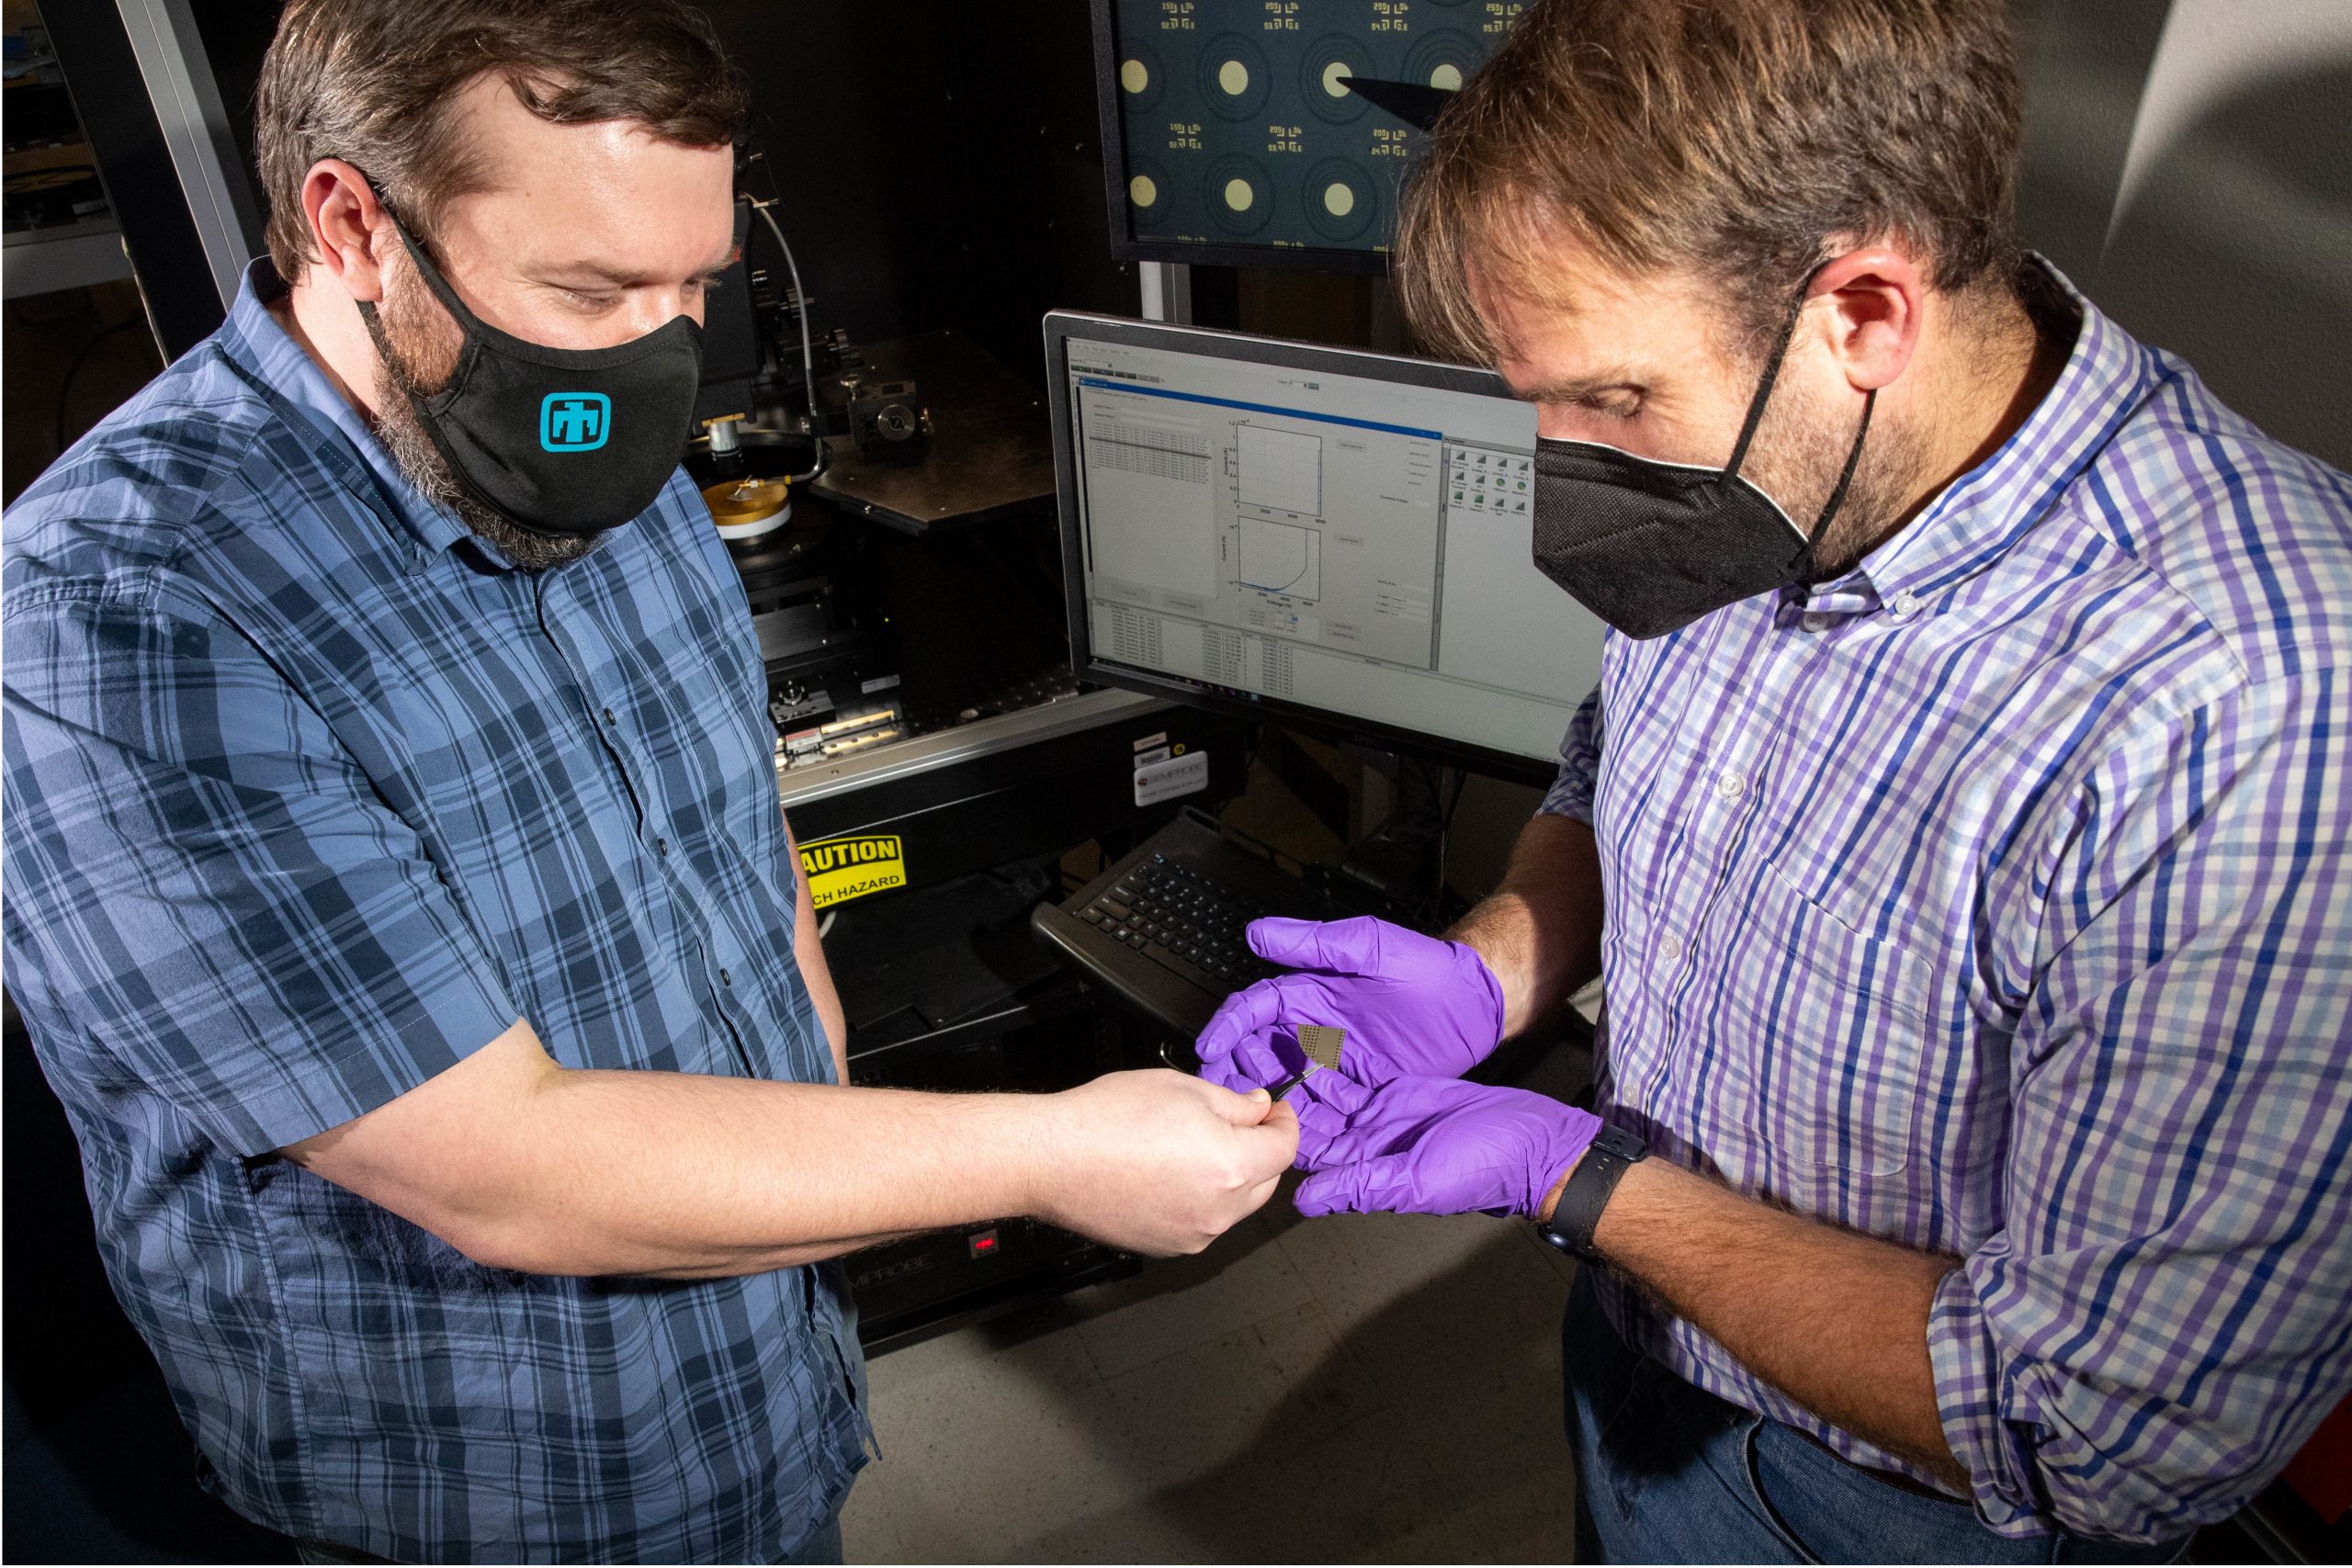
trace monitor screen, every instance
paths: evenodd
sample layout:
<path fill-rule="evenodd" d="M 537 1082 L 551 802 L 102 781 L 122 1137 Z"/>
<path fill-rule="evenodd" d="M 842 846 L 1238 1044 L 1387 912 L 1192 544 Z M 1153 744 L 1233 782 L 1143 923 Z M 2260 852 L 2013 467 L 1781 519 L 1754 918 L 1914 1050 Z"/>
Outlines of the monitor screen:
<path fill-rule="evenodd" d="M 1531 558 L 1535 414 L 1489 373 L 1408 359 L 1170 326 L 1058 313 L 1047 319 L 1059 488 L 1075 660 L 1090 677 L 1250 708 L 1263 716 L 1531 778 L 1547 775 L 1575 708 L 1598 682 L 1601 625 L 1535 570 Z"/>
<path fill-rule="evenodd" d="M 1381 271 L 1393 237 L 1400 180 L 1423 139 L 1418 126 L 1493 52 L 1522 8 L 1520 0 L 1366 0 L 1348 6 L 1259 0 L 1094 0 L 1095 61 L 1114 253 L 1124 259 Z"/>

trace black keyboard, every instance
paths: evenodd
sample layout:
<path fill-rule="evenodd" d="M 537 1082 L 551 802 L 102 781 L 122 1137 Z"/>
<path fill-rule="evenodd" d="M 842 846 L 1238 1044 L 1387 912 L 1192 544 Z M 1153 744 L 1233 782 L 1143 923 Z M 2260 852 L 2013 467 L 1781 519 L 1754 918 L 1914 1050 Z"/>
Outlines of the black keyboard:
<path fill-rule="evenodd" d="M 1351 913 L 1272 863 L 1225 840 L 1213 819 L 1187 811 L 1061 905 L 1041 904 L 1032 913 L 1032 926 L 1106 988 L 1190 1042 L 1227 995 L 1279 970 L 1249 952 L 1244 932 L 1251 920 L 1270 915 L 1328 921 Z"/>
<path fill-rule="evenodd" d="M 1207 989 L 1218 984 L 1237 989 L 1278 971 L 1256 957 L 1246 943 L 1246 925 L 1274 911 L 1157 851 L 1080 910 L 1077 918 Z"/>

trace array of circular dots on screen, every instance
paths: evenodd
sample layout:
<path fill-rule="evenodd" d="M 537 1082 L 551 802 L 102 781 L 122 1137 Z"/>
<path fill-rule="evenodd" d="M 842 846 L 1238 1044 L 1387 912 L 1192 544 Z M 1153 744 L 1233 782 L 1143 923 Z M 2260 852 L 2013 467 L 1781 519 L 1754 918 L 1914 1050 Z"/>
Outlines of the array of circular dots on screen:
<path fill-rule="evenodd" d="M 1407 53 L 1401 80 L 1425 84 L 1440 90 L 1459 90 L 1483 56 L 1477 38 L 1453 28 L 1441 28 L 1419 34 Z"/>
<path fill-rule="evenodd" d="M 1234 154 L 1213 161 L 1199 189 L 1211 223 L 1220 231 L 1238 237 L 1254 235 L 1263 231 L 1275 215 L 1277 186 L 1272 173 L 1253 156 Z"/>
<path fill-rule="evenodd" d="M 1254 128 L 1245 134 L 1254 137 L 1263 130 L 1260 123 L 1271 93 L 1272 76 L 1266 51 L 1258 39 L 1234 31 L 1202 40 L 1191 72 L 1203 107 L 1220 118 Z M 1141 58 L 1142 50 L 1129 51 Z"/>
<path fill-rule="evenodd" d="M 1300 208 L 1309 228 L 1324 242 L 1345 243 L 1370 232 L 1380 213 L 1379 186 L 1358 162 L 1342 156 L 1324 159 L 1310 166 L 1300 186 Z"/>
<path fill-rule="evenodd" d="M 1144 245 L 1372 253 L 1393 242 L 1399 189 L 1426 144 L 1419 133 L 1357 91 L 1377 83 L 1408 84 L 1427 93 L 1461 91 L 1502 40 L 1522 6 L 1511 0 L 1388 0 L 1377 7 L 1352 0 L 1275 6 L 1250 0 L 1092 0 L 1095 13 L 1112 17 L 1100 59 L 1101 92 L 1117 130 L 1116 161 L 1108 186 L 1113 232 Z"/>
<path fill-rule="evenodd" d="M 1371 107 L 1369 102 L 1351 90 L 1351 81 L 1383 75 L 1376 57 L 1361 40 L 1335 31 L 1314 38 L 1299 54 L 1295 89 L 1288 96 L 1306 115 L 1329 125 L 1353 124 Z M 1354 148 L 1362 155 L 1360 142 Z"/>

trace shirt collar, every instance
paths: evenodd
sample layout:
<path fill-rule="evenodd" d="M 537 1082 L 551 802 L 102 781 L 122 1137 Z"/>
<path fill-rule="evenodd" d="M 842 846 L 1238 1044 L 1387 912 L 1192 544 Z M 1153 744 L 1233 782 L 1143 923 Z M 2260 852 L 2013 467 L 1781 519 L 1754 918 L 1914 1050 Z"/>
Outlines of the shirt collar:
<path fill-rule="evenodd" d="M 410 481 L 363 418 L 308 353 L 286 332 L 267 306 L 288 289 L 266 254 L 249 264 L 220 337 L 225 352 L 267 392 L 297 412 L 324 442 L 324 453 L 359 469 L 355 478 L 372 482 L 376 499 L 430 551 L 439 552 L 470 535 L 455 514 L 431 502 Z"/>
<path fill-rule="evenodd" d="M 2037 524 L 2143 401 L 2163 372 L 2155 357 L 2087 300 L 2048 260 L 2035 254 L 2027 264 L 2040 272 L 2061 308 L 2075 311 L 2080 322 L 2067 363 L 2037 407 L 1999 448 L 1947 487 L 1914 521 L 1866 556 L 1853 570 L 1832 582 L 1784 590 L 1777 620 L 1856 615 L 1889 606 L 1903 617 L 1943 590 L 1991 566 Z"/>

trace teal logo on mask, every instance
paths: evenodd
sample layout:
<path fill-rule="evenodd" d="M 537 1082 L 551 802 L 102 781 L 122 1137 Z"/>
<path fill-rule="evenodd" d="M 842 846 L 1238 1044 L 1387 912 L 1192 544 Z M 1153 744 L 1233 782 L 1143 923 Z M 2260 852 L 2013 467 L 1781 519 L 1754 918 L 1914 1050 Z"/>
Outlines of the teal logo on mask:
<path fill-rule="evenodd" d="M 544 450 L 554 453 L 592 451 L 605 446 L 610 433 L 610 398 L 605 394 L 593 392 L 560 392 L 548 394 L 543 399 L 540 418 L 540 442 Z"/>

